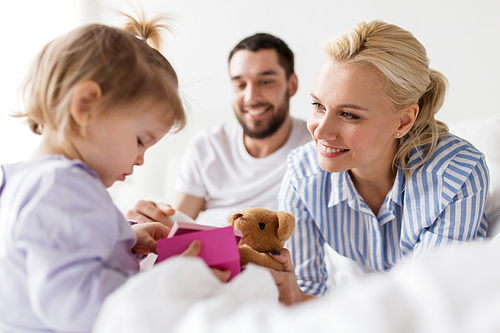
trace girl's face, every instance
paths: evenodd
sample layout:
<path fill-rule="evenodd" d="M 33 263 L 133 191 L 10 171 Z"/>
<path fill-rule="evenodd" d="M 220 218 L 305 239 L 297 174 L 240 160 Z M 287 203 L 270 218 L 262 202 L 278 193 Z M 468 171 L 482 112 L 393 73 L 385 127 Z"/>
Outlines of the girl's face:
<path fill-rule="evenodd" d="M 322 169 L 332 172 L 339 172 L 349 170 L 354 173 L 364 171 L 374 175 L 379 171 L 389 172 L 391 167 L 396 147 L 396 135 L 400 120 L 398 113 L 391 109 L 391 105 L 385 94 L 379 74 L 369 67 L 356 64 L 343 64 L 330 59 L 325 59 L 320 68 L 316 78 L 312 95 L 312 110 L 307 123 L 308 128 L 317 146 L 319 164 Z"/>
<path fill-rule="evenodd" d="M 80 154 L 89 167 L 97 173 L 105 186 L 109 187 L 116 181 L 123 181 L 125 177 L 133 173 L 133 167 L 144 163 L 144 154 L 147 149 L 157 143 L 172 128 L 162 121 L 160 115 L 164 114 L 165 105 L 140 102 L 127 105 L 116 107 L 102 114 L 91 117 L 87 128 L 87 136 L 80 144 L 78 148 Z"/>

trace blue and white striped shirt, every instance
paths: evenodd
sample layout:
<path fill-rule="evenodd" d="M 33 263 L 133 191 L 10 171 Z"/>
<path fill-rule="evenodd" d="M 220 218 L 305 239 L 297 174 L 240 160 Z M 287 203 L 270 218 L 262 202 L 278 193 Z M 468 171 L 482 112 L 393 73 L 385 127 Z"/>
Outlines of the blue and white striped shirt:
<path fill-rule="evenodd" d="M 419 253 L 448 244 L 485 239 L 488 224 L 484 212 L 489 180 L 489 175 L 484 156 L 468 142 L 449 134 L 440 140 L 434 154 L 427 163 L 411 170 L 411 176 L 407 179 L 403 170 L 398 170 L 393 187 L 386 197 L 376 217 L 357 191 L 347 171 L 336 173 L 331 173 L 321 169 L 318 163 L 316 147 L 313 141 L 292 151 L 287 159 L 287 169 L 279 196 L 280 210 L 292 212 L 297 220 L 296 229 L 287 244 L 292 256 L 292 260 L 299 285 L 308 294 L 325 295 L 327 275 L 324 257 L 324 243 L 326 242 L 341 255 L 352 259 L 372 271 L 386 271 L 400 261 L 403 256 Z M 421 155 L 415 149 L 408 163 L 409 168 L 420 160 Z"/>

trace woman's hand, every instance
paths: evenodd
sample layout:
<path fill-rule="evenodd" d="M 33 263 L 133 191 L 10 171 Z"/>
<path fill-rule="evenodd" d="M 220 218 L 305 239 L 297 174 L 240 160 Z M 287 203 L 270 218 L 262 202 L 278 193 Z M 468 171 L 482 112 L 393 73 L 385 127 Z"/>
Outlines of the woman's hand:
<path fill-rule="evenodd" d="M 181 255 L 184 256 L 194 256 L 194 257 L 198 256 L 201 250 L 201 242 L 198 240 L 194 240 L 189 246 Z M 232 272 L 228 269 L 223 271 L 218 269 L 212 268 L 211 269 L 213 273 L 220 281 L 224 283 L 227 282 Z"/>
<path fill-rule="evenodd" d="M 173 222 L 168 218 L 175 213 L 175 210 L 169 205 L 161 203 L 156 203 L 152 201 L 146 201 L 142 200 L 137 202 L 133 209 L 128 211 L 125 215 L 127 219 L 134 220 L 140 223 L 152 222 L 153 221 L 160 222 L 170 228 L 173 226 Z"/>
<path fill-rule="evenodd" d="M 314 296 L 306 294 L 299 288 L 291 261 L 290 252 L 284 248 L 279 251 L 270 253 L 271 257 L 282 264 L 284 268 L 284 271 L 278 271 L 270 269 L 272 275 L 278 287 L 280 296 L 279 300 L 285 304 L 290 305 L 304 301 L 316 297 Z"/>
<path fill-rule="evenodd" d="M 159 239 L 166 238 L 170 232 L 170 228 L 159 222 L 149 222 L 147 223 L 143 223 L 135 224 L 131 226 L 137 237 L 137 241 L 135 245 L 131 250 L 135 253 L 142 254 L 157 253 L 157 240 Z"/>

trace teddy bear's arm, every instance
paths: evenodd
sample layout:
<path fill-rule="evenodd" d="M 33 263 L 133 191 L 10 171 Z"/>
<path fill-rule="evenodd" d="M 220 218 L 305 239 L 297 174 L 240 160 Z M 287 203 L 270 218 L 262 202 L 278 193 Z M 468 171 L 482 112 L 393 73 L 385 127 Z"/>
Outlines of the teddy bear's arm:
<path fill-rule="evenodd" d="M 256 251 L 247 245 L 239 245 L 240 260 L 241 266 L 243 266 L 250 262 L 257 264 L 261 266 L 268 267 L 274 269 L 278 271 L 283 271 L 284 269 L 282 264 L 273 259 L 266 253 L 261 253 Z"/>

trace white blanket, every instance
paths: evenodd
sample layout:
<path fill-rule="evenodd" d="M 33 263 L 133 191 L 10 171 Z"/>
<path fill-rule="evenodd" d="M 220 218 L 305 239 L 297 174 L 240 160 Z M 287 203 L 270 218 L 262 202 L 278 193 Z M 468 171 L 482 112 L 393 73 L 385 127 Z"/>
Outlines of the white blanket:
<path fill-rule="evenodd" d="M 341 290 L 332 297 L 308 302 L 297 306 L 287 307 L 278 303 L 278 292 L 267 269 L 249 265 L 243 273 L 227 284 L 221 284 L 198 258 L 174 258 L 136 276 L 110 296 L 105 303 L 96 324 L 94 332 L 102 333 L 123 332 L 298 332 L 500 332 L 500 292 L 496 285 L 500 280 L 500 244 L 490 245 L 486 244 L 451 248 L 402 263 L 387 274 L 371 274 Z"/>
<path fill-rule="evenodd" d="M 213 318 L 221 318 L 248 304 L 265 304 L 265 306 L 278 307 L 278 292 L 269 270 L 251 264 L 229 283 L 224 284 L 219 281 L 201 259 L 186 257 L 173 257 L 133 277 L 124 285 L 106 299 L 95 325 L 93 332 L 202 332 Z"/>

